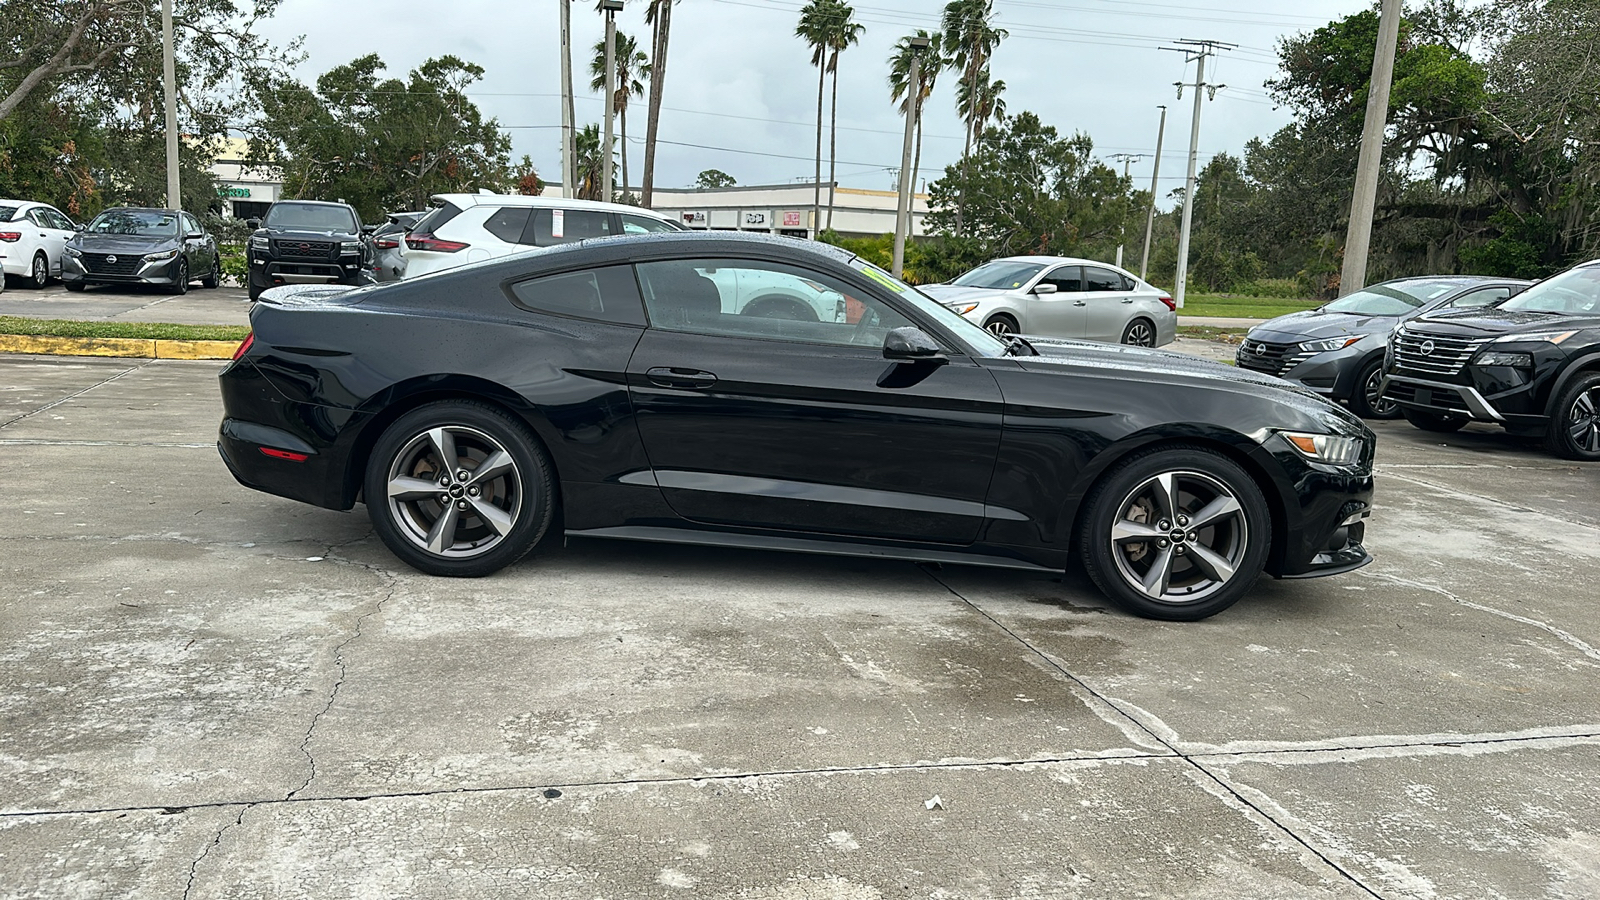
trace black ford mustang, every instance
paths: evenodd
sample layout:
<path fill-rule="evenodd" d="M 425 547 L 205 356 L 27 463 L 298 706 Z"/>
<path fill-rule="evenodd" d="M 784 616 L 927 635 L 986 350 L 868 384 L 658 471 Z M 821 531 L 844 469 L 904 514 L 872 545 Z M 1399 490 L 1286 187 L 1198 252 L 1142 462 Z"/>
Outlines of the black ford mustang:
<path fill-rule="evenodd" d="M 800 241 L 715 234 L 662 234 L 594 240 L 369 288 L 301 287 L 269 292 L 251 312 L 253 333 L 220 377 L 225 409 L 219 447 L 231 471 L 246 486 L 337 510 L 364 501 L 379 536 L 406 563 L 434 575 L 479 576 L 514 563 L 554 525 L 570 535 L 781 549 L 1060 570 L 1076 557 L 1110 598 L 1135 614 L 1197 620 L 1234 604 L 1264 570 L 1283 578 L 1339 573 L 1371 561 L 1361 543 L 1372 490 L 1373 434 L 1351 414 L 1283 381 L 1165 352 L 1098 344 L 997 338 L 845 251 Z"/>

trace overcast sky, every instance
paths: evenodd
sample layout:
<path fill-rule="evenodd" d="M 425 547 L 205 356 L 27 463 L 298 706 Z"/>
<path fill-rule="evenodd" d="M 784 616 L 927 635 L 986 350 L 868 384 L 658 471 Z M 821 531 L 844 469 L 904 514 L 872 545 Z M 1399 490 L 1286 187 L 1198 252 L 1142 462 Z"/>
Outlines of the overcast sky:
<path fill-rule="evenodd" d="M 1154 153 L 1160 104 L 1169 106 L 1160 193 L 1182 185 L 1192 111 L 1192 93 L 1177 101 L 1174 82 L 1195 78 L 1182 54 L 1159 49 L 1178 39 L 1210 39 L 1239 45 L 1208 64 L 1206 82 L 1227 85 L 1202 113 L 1201 161 L 1220 151 L 1239 152 L 1250 138 L 1271 133 L 1290 120 L 1266 96 L 1261 83 L 1274 74 L 1277 41 L 1371 5 L 1363 0 L 1298 0 L 1294 4 L 1248 0 L 996 0 L 997 24 L 1010 32 L 992 63 L 1010 113 L 1030 110 L 1064 133 L 1087 132 L 1102 160 L 1116 153 Z M 792 35 L 804 0 L 682 0 L 674 9 L 657 168 L 657 185 L 687 186 L 703 168 L 721 168 L 743 184 L 776 184 L 811 178 L 818 79 L 805 43 Z M 308 59 L 299 73 L 306 79 L 369 52 L 377 52 L 397 77 L 428 58 L 451 53 L 484 66 L 486 77 L 468 93 L 512 135 L 516 155 L 529 154 L 546 181 L 559 181 L 560 68 L 557 0 L 341 0 L 286 0 L 265 32 L 278 41 L 304 35 Z M 844 52 L 840 62 L 838 176 L 841 185 L 888 190 L 899 162 L 903 121 L 889 99 L 887 59 L 896 40 L 918 28 L 936 29 L 941 4 L 932 0 L 871 0 L 853 5 L 865 29 L 860 45 Z M 927 107 L 922 172 L 929 181 L 961 154 L 963 126 L 954 109 L 955 76 L 944 72 Z M 574 64 L 579 124 L 601 121 L 600 94 L 587 90 L 589 57 L 605 28 L 592 0 L 574 0 Z M 637 185 L 642 169 L 645 100 L 630 111 L 630 180 Z M 643 0 L 629 0 L 617 26 L 649 50 Z M 1132 164 L 1136 183 L 1148 185 L 1152 159 Z"/>

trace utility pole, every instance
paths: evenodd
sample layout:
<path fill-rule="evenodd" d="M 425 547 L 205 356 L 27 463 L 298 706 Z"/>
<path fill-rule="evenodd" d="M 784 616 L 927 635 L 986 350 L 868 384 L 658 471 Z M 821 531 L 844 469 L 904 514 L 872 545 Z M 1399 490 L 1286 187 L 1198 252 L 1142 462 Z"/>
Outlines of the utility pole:
<path fill-rule="evenodd" d="M 615 16 L 623 7 L 623 0 L 602 0 L 602 7 L 605 17 L 605 101 L 606 107 L 603 140 L 602 179 L 602 201 L 611 202 L 613 198 L 613 121 L 615 116 L 616 78 L 615 55 Z"/>
<path fill-rule="evenodd" d="M 1384 0 L 1367 103 L 1343 261 L 1339 291 L 1340 297 L 1365 287 L 1373 216 L 1380 173 L 1401 9 L 1401 0 Z"/>
<path fill-rule="evenodd" d="M 162 0 L 163 73 L 166 128 L 166 152 L 167 206 L 173 209 L 181 209 L 181 200 L 179 160 L 179 137 L 177 112 L 174 39 L 173 28 L 173 0 Z"/>
<path fill-rule="evenodd" d="M 1150 155 L 1142 153 L 1118 153 L 1111 156 L 1114 161 L 1120 161 L 1124 163 L 1124 180 L 1130 180 L 1131 164 Z M 1123 262 L 1127 210 L 1125 206 L 1119 227 L 1119 243 L 1116 254 L 1115 265 L 1120 268 Z"/>
<path fill-rule="evenodd" d="M 930 38 L 912 35 L 907 41 L 912 52 L 908 84 L 906 124 L 900 173 L 895 235 L 893 247 L 892 274 L 897 278 L 902 276 L 906 243 L 910 233 L 914 175 L 912 171 L 913 137 L 920 111 L 921 91 L 920 54 L 930 46 Z"/>
<path fill-rule="evenodd" d="M 559 0 L 560 12 L 560 29 L 562 112 L 562 179 L 563 197 L 570 199 L 574 196 L 575 176 L 574 115 L 571 57 L 571 0 Z"/>
<path fill-rule="evenodd" d="M 1167 107 L 1162 105 L 1158 107 L 1161 111 L 1151 184 L 1151 201 L 1147 216 L 1147 226 L 1139 276 L 1142 281 L 1146 279 L 1153 232 L 1153 222 L 1158 194 L 1158 183 L 1163 145 Z"/>
<path fill-rule="evenodd" d="M 1191 228 L 1194 205 L 1194 191 L 1197 174 L 1198 146 L 1202 108 L 1203 92 L 1208 92 L 1214 99 L 1215 91 L 1225 86 L 1207 84 L 1204 79 L 1205 61 L 1220 49 L 1234 49 L 1237 45 L 1208 40 L 1182 40 L 1175 42 L 1182 46 L 1162 49 L 1185 52 L 1187 62 L 1192 60 L 1197 62 L 1194 105 L 1182 220 L 1181 225 L 1174 296 L 1176 306 L 1181 309 L 1184 304 Z M 1180 100 L 1184 84 L 1180 82 L 1178 86 Z"/>

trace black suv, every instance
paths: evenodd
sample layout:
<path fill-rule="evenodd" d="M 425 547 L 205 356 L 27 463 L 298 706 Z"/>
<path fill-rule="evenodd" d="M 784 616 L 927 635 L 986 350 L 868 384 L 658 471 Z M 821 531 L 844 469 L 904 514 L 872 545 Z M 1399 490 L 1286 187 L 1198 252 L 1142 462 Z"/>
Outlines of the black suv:
<path fill-rule="evenodd" d="M 1386 350 L 1383 396 L 1399 405 L 1405 418 L 1420 429 L 1442 432 L 1455 431 L 1471 420 L 1501 424 L 1512 434 L 1544 438 L 1550 451 L 1569 459 L 1600 461 L 1600 263 L 1599 259 L 1554 276 L 1493 307 L 1439 312 L 1414 319 L 1395 330 Z"/>
<path fill-rule="evenodd" d="M 373 251 L 367 236 L 371 229 L 364 228 L 356 211 L 348 204 L 303 200 L 273 202 L 264 220 L 249 220 L 248 225 L 256 230 L 248 242 L 248 294 L 255 301 L 266 288 L 284 284 L 327 283 L 362 285 L 372 282 Z"/>

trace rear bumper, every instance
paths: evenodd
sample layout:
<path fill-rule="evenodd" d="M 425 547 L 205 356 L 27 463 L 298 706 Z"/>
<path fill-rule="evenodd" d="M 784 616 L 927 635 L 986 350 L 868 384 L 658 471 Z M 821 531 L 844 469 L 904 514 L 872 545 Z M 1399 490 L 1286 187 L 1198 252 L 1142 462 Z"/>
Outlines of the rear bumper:
<path fill-rule="evenodd" d="M 287 400 L 248 360 L 231 362 L 219 376 L 225 418 L 219 428 L 218 449 L 234 478 L 246 487 L 325 508 L 343 510 L 353 507 L 357 485 L 351 484 L 349 468 L 354 438 L 368 417 L 358 413 Z"/>

